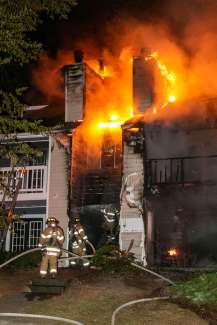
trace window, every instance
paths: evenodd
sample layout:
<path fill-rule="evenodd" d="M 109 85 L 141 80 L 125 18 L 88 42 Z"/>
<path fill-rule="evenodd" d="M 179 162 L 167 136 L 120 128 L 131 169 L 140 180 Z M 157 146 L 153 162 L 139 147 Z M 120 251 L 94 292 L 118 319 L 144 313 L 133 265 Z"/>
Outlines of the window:
<path fill-rule="evenodd" d="M 42 225 L 42 221 L 30 221 L 29 224 L 29 243 L 28 248 L 33 248 L 37 246 L 38 244 L 39 239 L 41 234 L 43 223 Z"/>
<path fill-rule="evenodd" d="M 17 221 L 13 222 L 13 227 L 11 237 L 11 250 L 12 252 L 21 251 L 32 248 L 37 247 L 39 238 L 42 231 L 43 225 L 43 221 L 42 219 L 32 220 L 25 219 Z"/>

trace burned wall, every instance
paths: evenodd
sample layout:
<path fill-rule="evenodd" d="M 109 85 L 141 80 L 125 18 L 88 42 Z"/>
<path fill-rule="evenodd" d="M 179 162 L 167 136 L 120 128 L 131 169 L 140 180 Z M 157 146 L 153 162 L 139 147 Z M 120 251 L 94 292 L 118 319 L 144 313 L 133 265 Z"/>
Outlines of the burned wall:
<path fill-rule="evenodd" d="M 217 262 L 217 247 L 215 239 L 217 235 L 217 203 L 216 199 L 217 191 L 217 144 L 215 140 L 217 137 L 217 129 L 208 127 L 202 128 L 166 127 L 162 125 L 147 125 L 145 128 L 145 139 L 146 151 L 145 160 L 146 172 L 145 187 L 146 193 L 151 201 L 155 217 L 155 255 L 157 263 L 167 263 L 174 262 L 173 258 L 168 256 L 168 251 L 175 246 L 179 246 L 180 254 L 180 265 L 205 266 L 211 265 Z"/>

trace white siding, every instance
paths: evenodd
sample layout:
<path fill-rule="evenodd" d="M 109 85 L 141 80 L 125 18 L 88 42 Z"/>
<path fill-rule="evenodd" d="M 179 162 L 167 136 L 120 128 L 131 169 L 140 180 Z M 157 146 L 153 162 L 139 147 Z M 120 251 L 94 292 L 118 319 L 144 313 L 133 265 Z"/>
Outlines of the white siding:
<path fill-rule="evenodd" d="M 136 259 L 143 262 L 146 266 L 145 249 L 145 232 L 143 219 L 140 211 L 136 208 L 131 207 L 127 204 L 126 200 L 123 194 L 123 198 L 121 203 L 120 224 L 120 235 L 119 237 L 120 249 L 127 250 L 130 244 L 131 240 L 134 240 L 133 246 L 131 252 L 135 254 Z M 123 181 L 129 174 L 137 172 L 139 173 L 143 172 L 143 159 L 141 154 L 134 154 L 134 148 L 128 146 L 124 143 L 123 154 Z"/>
<path fill-rule="evenodd" d="M 67 176 L 68 172 L 68 166 L 66 154 L 66 150 L 60 145 L 57 142 L 54 138 L 50 138 L 51 144 L 51 150 L 49 159 L 50 159 L 49 163 L 48 192 L 48 216 L 54 216 L 60 221 L 59 225 L 63 228 L 65 235 L 66 239 L 63 247 L 67 247 L 68 243 L 67 244 L 68 218 L 67 214 L 68 198 L 68 181 Z"/>

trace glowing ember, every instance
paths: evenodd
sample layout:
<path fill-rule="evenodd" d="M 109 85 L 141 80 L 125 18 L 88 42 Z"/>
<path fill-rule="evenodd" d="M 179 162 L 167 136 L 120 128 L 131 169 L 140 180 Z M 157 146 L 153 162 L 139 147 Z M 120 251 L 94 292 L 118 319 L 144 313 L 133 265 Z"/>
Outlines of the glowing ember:
<path fill-rule="evenodd" d="M 168 255 L 172 257 L 174 257 L 178 255 L 177 250 L 173 248 L 173 249 L 168 250 Z"/>

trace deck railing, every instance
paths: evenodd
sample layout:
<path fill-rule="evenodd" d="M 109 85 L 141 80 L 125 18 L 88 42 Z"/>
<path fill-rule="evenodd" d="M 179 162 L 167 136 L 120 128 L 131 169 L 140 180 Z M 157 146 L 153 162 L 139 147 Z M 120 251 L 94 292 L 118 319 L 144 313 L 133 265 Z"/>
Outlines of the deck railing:
<path fill-rule="evenodd" d="M 25 167 L 26 171 L 22 179 L 22 182 L 21 187 L 19 191 L 19 195 L 24 194 L 44 194 L 46 193 L 47 183 L 47 166 L 42 165 L 40 166 L 29 166 Z M 5 184 L 7 184 L 7 179 L 11 171 L 11 167 L 6 167 L 4 168 L 0 168 L 0 175 L 1 181 Z M 18 181 L 19 174 L 18 170 L 16 173 L 17 179 Z M 4 194 L 2 189 L 0 189 L 0 190 L 0 195 Z"/>

